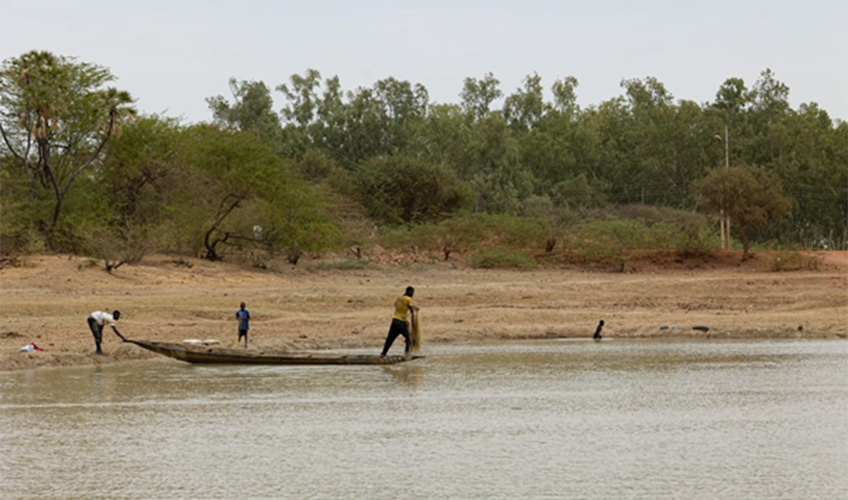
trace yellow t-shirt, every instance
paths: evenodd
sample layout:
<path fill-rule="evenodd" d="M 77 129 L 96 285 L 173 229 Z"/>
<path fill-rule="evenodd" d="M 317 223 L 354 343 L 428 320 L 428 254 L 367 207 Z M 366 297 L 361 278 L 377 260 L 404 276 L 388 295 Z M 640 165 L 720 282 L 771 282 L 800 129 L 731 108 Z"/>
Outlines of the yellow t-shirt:
<path fill-rule="evenodd" d="M 413 301 L 411 297 L 404 295 L 396 299 L 395 306 L 395 312 L 392 318 L 404 321 L 408 321 L 407 317 L 409 310 L 413 305 Z"/>

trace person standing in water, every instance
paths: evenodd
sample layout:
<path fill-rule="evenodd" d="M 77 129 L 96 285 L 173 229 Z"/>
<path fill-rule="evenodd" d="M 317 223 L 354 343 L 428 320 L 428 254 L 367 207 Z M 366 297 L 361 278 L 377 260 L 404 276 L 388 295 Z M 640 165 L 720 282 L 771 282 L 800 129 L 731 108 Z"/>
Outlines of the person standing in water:
<path fill-rule="evenodd" d="M 238 338 L 237 343 L 241 342 L 242 337 L 244 337 L 244 347 L 247 349 L 250 314 L 248 310 L 246 310 L 246 302 L 240 302 L 240 309 L 234 314 L 238 321 Z"/>
<path fill-rule="evenodd" d="M 599 341 L 602 339 L 602 331 L 604 326 L 604 322 L 605 321 L 601 320 L 600 321 L 593 336 L 594 340 Z"/>
<path fill-rule="evenodd" d="M 96 346 L 96 354 L 103 355 L 104 353 L 101 348 L 102 338 L 102 333 L 105 325 L 107 324 L 114 329 L 116 328 L 116 322 L 120 317 L 120 311 L 116 310 L 111 314 L 101 311 L 95 311 L 90 314 L 87 320 L 90 329 L 94 337 Z"/>
<path fill-rule="evenodd" d="M 384 346 L 381 353 L 381 357 L 385 357 L 395 339 L 401 334 L 405 340 L 405 348 L 404 355 L 409 357 L 410 353 L 411 343 L 408 316 L 410 313 L 414 315 L 415 311 L 412 298 L 414 294 L 414 288 L 409 285 L 403 295 L 397 298 L 395 302 L 395 310 Z"/>

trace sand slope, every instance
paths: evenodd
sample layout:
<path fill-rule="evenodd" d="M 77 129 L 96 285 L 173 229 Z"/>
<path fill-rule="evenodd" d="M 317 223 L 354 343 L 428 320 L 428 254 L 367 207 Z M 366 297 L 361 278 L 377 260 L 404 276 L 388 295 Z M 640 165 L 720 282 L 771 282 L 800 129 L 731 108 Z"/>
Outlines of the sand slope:
<path fill-rule="evenodd" d="M 449 263 L 379 266 L 372 269 L 308 271 L 304 265 L 266 272 L 234 264 L 192 260 L 190 268 L 164 256 L 151 257 L 139 266 L 125 266 L 110 274 L 86 258 L 63 256 L 32 256 L 21 259 L 21 266 L 0 269 L 0 370 L 14 370 L 38 367 L 110 363 L 123 360 L 152 358 L 156 355 L 123 343 L 109 330 L 104 331 L 106 356 L 95 356 L 92 338 L 85 317 L 95 309 L 123 311 L 119 329 L 130 338 L 170 341 L 192 338 L 221 340 L 226 346 L 236 343 L 235 309 L 245 300 L 252 315 L 251 348 L 299 350 L 351 347 L 381 348 L 389 324 L 394 299 L 410 284 L 417 288 L 416 301 L 421 308 L 424 352 L 428 343 L 480 341 L 502 339 L 591 336 L 599 318 L 606 321 L 605 334 L 612 337 L 661 336 L 796 338 L 848 338 L 848 252 L 830 252 L 821 256 L 822 265 L 816 271 L 765 272 L 752 265 L 703 266 L 699 269 L 655 269 L 632 273 L 609 273 L 554 269 L 526 271 L 476 270 Z M 31 341 L 47 350 L 42 353 L 19 353 L 17 349 Z M 710 326 L 708 333 L 691 330 L 694 325 Z"/>

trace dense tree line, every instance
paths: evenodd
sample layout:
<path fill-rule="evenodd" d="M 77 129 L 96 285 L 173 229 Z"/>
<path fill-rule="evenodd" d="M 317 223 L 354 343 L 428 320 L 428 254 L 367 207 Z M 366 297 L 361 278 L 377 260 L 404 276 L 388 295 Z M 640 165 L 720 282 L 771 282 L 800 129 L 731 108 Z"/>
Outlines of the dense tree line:
<path fill-rule="evenodd" d="M 367 87 L 344 92 L 337 77 L 322 79 L 320 73 L 312 69 L 277 87 L 286 102 L 278 115 L 273 114 L 271 91 L 263 82 L 231 81 L 232 101 L 219 96 L 208 100 L 217 124 L 275 139 L 280 154 L 298 162 L 313 149 L 332 160 L 333 166 L 356 177 L 368 177 L 377 165 L 396 164 L 399 170 L 414 158 L 423 172 L 430 165 L 444 167 L 444 181 L 450 185 L 457 179 L 473 190 L 466 206 L 477 212 L 534 216 L 542 205 L 558 210 L 638 203 L 694 210 L 709 207 L 693 184 L 717 167 L 750 165 L 773 174 L 792 204 L 784 220 L 749 228 L 748 236 L 757 241 L 773 240 L 785 246 L 845 248 L 848 224 L 848 123 L 832 119 L 813 102 L 793 110 L 788 104 L 789 88 L 766 69 L 750 89 L 738 78 L 727 79 L 709 104 L 675 99 L 662 83 L 652 77 L 622 81 L 624 94 L 583 110 L 577 103 L 577 79 L 570 77 L 554 81 L 550 89 L 551 100 L 546 99 L 540 75 L 528 75 L 522 86 L 506 96 L 493 74 L 464 80 L 457 104 L 430 103 L 425 86 L 388 78 Z M 361 193 L 364 200 L 372 193 L 373 187 Z M 404 196 L 396 190 L 398 206 Z M 494 108 L 502 97 L 502 108 Z"/>
<path fill-rule="evenodd" d="M 4 251 L 50 249 L 95 254 L 114 266 L 139 260 L 147 250 L 164 250 L 216 259 L 235 246 L 261 259 L 280 253 L 295 263 L 302 253 L 336 248 L 351 242 L 331 217 L 339 197 L 358 201 L 369 217 L 384 226 L 403 226 L 442 221 L 464 212 L 543 219 L 554 229 L 597 214 L 600 209 L 638 204 L 715 214 L 717 209 L 734 209 L 744 243 L 771 241 L 783 246 L 845 248 L 848 240 L 848 126 L 811 102 L 793 110 L 788 103 L 789 88 L 766 69 L 750 88 L 739 78 L 728 78 L 708 104 L 675 99 L 662 83 L 652 77 L 622 81 L 623 94 L 586 109 L 577 104 L 578 81 L 573 76 L 554 81 L 547 92 L 539 75 L 527 75 L 521 87 L 506 93 L 492 73 L 463 81 L 456 103 L 431 103 L 425 86 L 388 77 L 369 86 L 345 91 L 338 77 L 325 78 L 311 68 L 272 89 L 263 82 L 230 80 L 231 96 L 209 96 L 210 122 L 185 126 L 172 118 L 138 113 L 128 92 L 105 86 L 115 79 L 106 68 L 43 52 L 32 52 L 3 62 L 0 93 L 2 243 Z M 728 167 L 737 174 L 719 178 L 712 172 Z M 283 107 L 275 110 L 273 91 L 282 99 Z M 736 191 L 716 187 L 729 181 Z"/>

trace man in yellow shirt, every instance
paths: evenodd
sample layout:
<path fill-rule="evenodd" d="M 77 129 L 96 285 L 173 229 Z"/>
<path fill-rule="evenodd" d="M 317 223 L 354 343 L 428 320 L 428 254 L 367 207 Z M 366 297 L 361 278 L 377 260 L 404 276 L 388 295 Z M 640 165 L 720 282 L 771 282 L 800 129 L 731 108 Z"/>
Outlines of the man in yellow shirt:
<path fill-rule="evenodd" d="M 405 356 L 409 356 L 411 344 L 408 317 L 408 313 L 415 314 L 415 309 L 412 298 L 414 294 L 414 288 L 409 285 L 403 295 L 397 298 L 395 302 L 395 312 L 393 316 L 390 328 L 380 357 L 383 357 L 387 354 L 392 344 L 398 335 L 402 335 L 405 339 Z"/>

